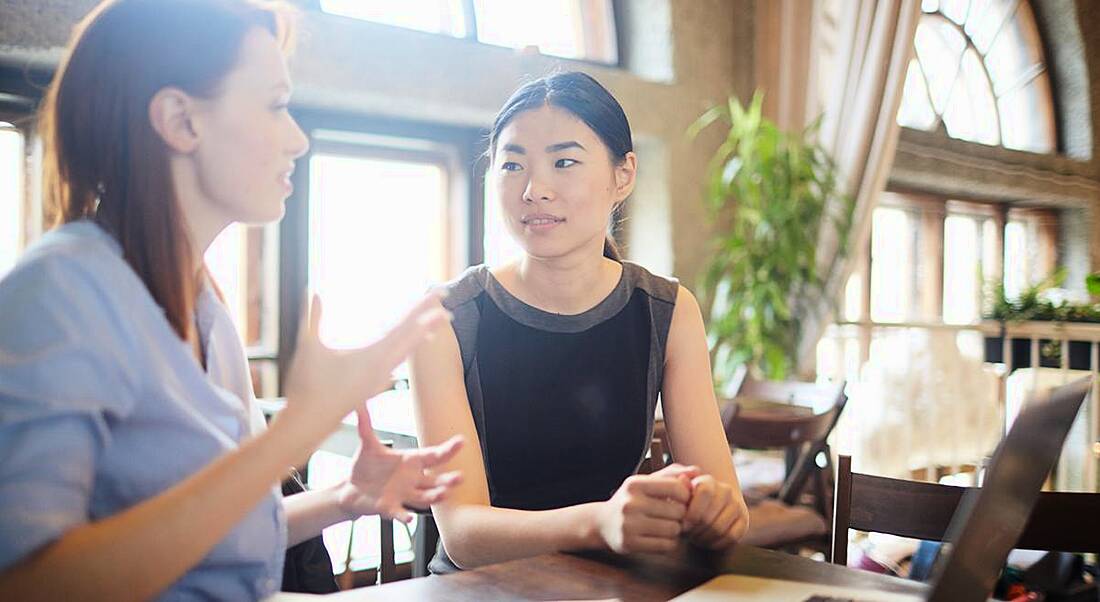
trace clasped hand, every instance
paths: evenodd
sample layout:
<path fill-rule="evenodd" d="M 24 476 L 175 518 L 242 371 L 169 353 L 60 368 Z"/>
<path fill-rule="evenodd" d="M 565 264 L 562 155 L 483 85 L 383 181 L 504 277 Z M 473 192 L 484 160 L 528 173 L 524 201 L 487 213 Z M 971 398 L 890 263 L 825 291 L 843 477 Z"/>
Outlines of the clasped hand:
<path fill-rule="evenodd" d="M 703 474 L 695 467 L 674 464 L 649 475 L 635 475 L 628 478 L 601 509 L 599 524 L 600 535 L 608 547 L 617 552 L 669 552 L 676 548 L 681 537 L 686 537 L 698 545 L 713 549 L 725 549 L 743 536 L 748 526 L 748 512 L 742 496 L 733 486 Z"/>

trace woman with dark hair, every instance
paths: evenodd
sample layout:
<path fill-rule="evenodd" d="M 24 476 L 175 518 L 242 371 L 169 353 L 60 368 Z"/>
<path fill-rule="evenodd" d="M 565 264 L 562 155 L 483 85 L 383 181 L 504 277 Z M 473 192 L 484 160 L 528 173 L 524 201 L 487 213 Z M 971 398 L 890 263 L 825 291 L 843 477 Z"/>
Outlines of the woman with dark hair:
<path fill-rule="evenodd" d="M 100 3 L 77 27 L 43 105 L 41 126 L 46 156 L 45 189 L 57 217 L 57 226 L 29 249 L 0 286 L 0 599 L 259 599 L 279 589 L 286 546 L 314 537 L 327 525 L 371 512 L 409 521 L 404 505 L 421 506 L 440 500 L 459 478 L 432 471 L 461 447 L 458 439 L 410 453 L 388 450 L 373 436 L 363 400 L 389 387 L 391 370 L 449 318 L 436 297 L 428 297 L 376 345 L 342 353 L 325 348 L 318 339 L 320 304 L 314 299 L 308 320 L 303 320 L 286 387 L 287 407 L 266 430 L 255 406 L 242 347 L 201 261 L 206 247 L 229 223 L 266 223 L 282 218 L 295 159 L 307 150 L 307 139 L 286 110 L 291 89 L 285 62 L 291 23 L 284 5 L 250 0 L 119 0 Z M 353 411 L 357 411 L 362 444 L 349 479 L 338 487 L 282 498 L 277 484 Z"/>
<path fill-rule="evenodd" d="M 661 552 L 673 549 L 682 537 L 712 548 L 727 547 L 743 535 L 749 522 L 716 407 L 702 317 L 696 300 L 686 288 L 621 259 L 607 233 L 609 219 L 632 192 L 637 166 L 628 120 L 618 102 L 596 80 L 582 73 L 562 73 L 531 82 L 514 93 L 498 114 L 490 136 L 488 181 L 497 194 L 506 226 L 525 251 L 517 260 L 496 268 L 476 266 L 448 285 L 445 306 L 454 313 L 453 328 L 413 353 L 412 376 L 421 440 L 430 444 L 458 434 L 480 444 L 461 450 L 451 464 L 466 476 L 446 502 L 432 506 L 443 539 L 430 568 L 436 573 L 560 550 L 607 548 L 621 552 Z M 659 393 L 676 464 L 650 475 L 636 475 L 648 448 Z"/>

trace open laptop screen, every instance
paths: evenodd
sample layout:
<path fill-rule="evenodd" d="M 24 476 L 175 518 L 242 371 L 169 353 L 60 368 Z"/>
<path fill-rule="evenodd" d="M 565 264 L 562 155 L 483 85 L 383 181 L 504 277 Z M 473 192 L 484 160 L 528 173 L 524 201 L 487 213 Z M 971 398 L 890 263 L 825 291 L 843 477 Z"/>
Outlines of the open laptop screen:
<path fill-rule="evenodd" d="M 1023 531 L 1045 480 L 1054 466 L 1068 432 L 1092 384 L 1092 379 L 1087 377 L 1056 389 L 1047 395 L 1036 398 L 1022 410 L 1009 432 L 997 448 L 981 488 L 970 491 L 964 496 L 949 525 L 933 572 L 931 602 L 986 600 L 1007 558 Z"/>

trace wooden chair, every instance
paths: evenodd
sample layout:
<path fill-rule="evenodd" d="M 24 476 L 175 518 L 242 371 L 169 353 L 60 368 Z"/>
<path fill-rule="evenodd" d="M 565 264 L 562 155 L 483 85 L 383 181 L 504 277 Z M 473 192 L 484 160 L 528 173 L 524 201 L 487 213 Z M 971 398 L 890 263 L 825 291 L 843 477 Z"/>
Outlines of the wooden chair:
<path fill-rule="evenodd" d="M 829 519 L 831 512 L 830 483 L 832 472 L 831 453 L 827 440 L 846 406 L 845 382 L 823 385 L 813 383 L 756 381 L 746 378 L 739 391 L 736 399 L 722 408 L 722 421 L 730 448 L 763 449 L 788 449 L 788 465 L 785 477 L 771 496 L 790 506 L 798 503 L 809 481 L 813 480 L 815 507 L 821 516 Z M 769 401 L 772 409 L 745 409 L 739 400 Z M 808 413 L 802 415 L 782 411 L 777 404 L 798 406 Z M 809 413 L 814 406 L 829 408 L 820 414 Z M 825 467 L 817 466 L 817 458 L 823 454 L 825 459 Z"/>
<path fill-rule="evenodd" d="M 739 402 L 730 403 L 722 409 L 723 424 L 730 447 L 758 449 L 794 449 L 794 465 L 772 498 L 762 500 L 750 506 L 750 528 L 743 541 L 760 547 L 783 548 L 809 546 L 825 550 L 828 545 L 828 520 L 830 513 L 828 471 L 817 466 L 816 457 L 824 451 L 827 459 L 829 454 L 827 439 L 847 401 L 842 385 L 827 388 L 800 383 L 758 383 L 747 381 L 742 388 L 758 395 L 767 391 L 772 401 L 783 402 L 802 391 L 812 391 L 816 396 L 826 389 L 835 396 L 828 410 L 819 414 L 800 415 L 773 411 L 744 410 Z M 814 509 L 802 506 L 799 502 L 806 485 L 812 478 L 814 486 Z"/>
<path fill-rule="evenodd" d="M 838 462 L 832 534 L 832 563 L 847 565 L 848 530 L 853 529 L 931 541 L 942 541 L 952 517 L 963 496 L 970 488 L 896 479 L 851 472 L 851 457 L 841 455 Z M 1100 514 L 1100 493 L 1042 492 L 1016 547 L 1024 549 L 1081 553 L 1100 552 L 1100 522 L 1093 519 Z"/>
<path fill-rule="evenodd" d="M 650 474 L 663 468 L 667 465 L 666 456 L 666 451 L 663 439 L 657 437 L 653 437 L 650 444 L 648 454 L 639 467 L 638 474 Z"/>

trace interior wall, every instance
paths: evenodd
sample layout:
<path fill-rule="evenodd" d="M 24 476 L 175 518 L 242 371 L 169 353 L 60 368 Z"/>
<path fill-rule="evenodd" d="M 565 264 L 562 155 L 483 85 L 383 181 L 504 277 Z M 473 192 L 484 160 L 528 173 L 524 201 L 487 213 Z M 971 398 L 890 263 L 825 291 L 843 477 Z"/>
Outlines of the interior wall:
<path fill-rule="evenodd" d="M 734 93 L 743 99 L 751 95 L 754 0 L 646 0 L 617 3 L 626 32 L 624 61 L 631 69 L 565 60 L 443 36 L 306 11 L 299 46 L 290 66 L 296 87 L 294 104 L 304 107 L 454 125 L 487 127 L 498 108 L 519 83 L 558 69 L 579 69 L 593 74 L 613 92 L 625 108 L 636 136 L 657 154 L 650 162 L 645 154 L 639 155 L 640 170 L 653 169 L 635 200 L 647 205 L 647 216 L 667 214 L 670 228 L 645 239 L 649 249 L 640 255 L 664 257 L 673 274 L 691 286 L 707 255 L 707 222 L 701 198 L 707 161 L 722 139 L 717 128 L 692 141 L 683 132 L 708 107 Z M 72 25 L 95 4 L 95 0 L 0 0 L 0 63 L 16 67 L 56 65 Z"/>

